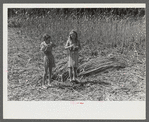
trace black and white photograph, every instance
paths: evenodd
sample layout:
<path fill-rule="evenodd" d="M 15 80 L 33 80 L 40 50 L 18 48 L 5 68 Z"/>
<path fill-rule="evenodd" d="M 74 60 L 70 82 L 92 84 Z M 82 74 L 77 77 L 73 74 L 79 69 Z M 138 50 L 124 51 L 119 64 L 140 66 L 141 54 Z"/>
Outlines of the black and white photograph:
<path fill-rule="evenodd" d="M 6 53 L 3 53 L 6 59 L 3 65 L 6 78 L 4 86 L 5 92 L 5 100 L 9 102 L 39 102 L 67 102 L 74 106 L 82 106 L 86 104 L 86 102 L 96 102 L 100 103 L 113 102 L 146 102 L 146 11 L 145 4 L 136 7 L 135 4 L 126 6 L 122 4 L 118 5 L 111 5 L 105 6 L 101 4 L 96 6 L 96 4 L 83 4 L 82 7 L 78 4 L 61 4 L 55 6 L 51 4 L 46 4 L 49 6 L 44 6 L 40 4 L 34 4 L 34 6 L 21 4 L 13 6 L 9 5 L 6 9 L 5 34 L 5 43 L 7 47 L 3 47 Z"/>

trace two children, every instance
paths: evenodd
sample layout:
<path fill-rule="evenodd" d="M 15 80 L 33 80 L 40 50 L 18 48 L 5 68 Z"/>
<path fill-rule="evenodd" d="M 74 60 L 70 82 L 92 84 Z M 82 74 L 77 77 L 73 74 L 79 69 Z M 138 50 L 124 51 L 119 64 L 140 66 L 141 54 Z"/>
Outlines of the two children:
<path fill-rule="evenodd" d="M 77 32 L 73 30 L 69 33 L 69 36 L 65 46 L 65 49 L 67 49 L 69 53 L 68 59 L 68 63 L 69 73 L 70 81 L 76 80 L 77 74 L 78 60 L 79 54 L 78 52 L 81 47 L 80 45 L 80 41 L 78 39 Z M 52 68 L 55 67 L 55 63 L 53 54 L 52 53 L 52 47 L 54 46 L 56 46 L 52 43 L 51 38 L 48 34 L 44 34 L 43 36 L 43 40 L 45 40 L 41 43 L 40 47 L 42 47 L 39 49 L 43 51 L 45 55 L 44 56 L 44 69 L 43 84 L 42 84 L 43 86 L 46 85 L 47 74 L 49 76 L 49 80 L 48 85 L 50 85 L 51 81 Z M 49 75 L 48 73 L 49 70 Z"/>

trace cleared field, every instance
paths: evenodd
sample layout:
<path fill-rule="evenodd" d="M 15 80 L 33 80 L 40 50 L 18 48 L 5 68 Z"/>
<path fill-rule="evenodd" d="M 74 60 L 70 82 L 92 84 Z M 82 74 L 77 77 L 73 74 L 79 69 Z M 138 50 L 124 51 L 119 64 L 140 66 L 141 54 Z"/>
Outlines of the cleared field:
<path fill-rule="evenodd" d="M 76 19 L 75 17 L 71 16 L 66 18 L 65 16 L 59 15 L 55 18 L 51 16 L 41 16 L 23 17 L 19 16 L 14 18 L 9 18 L 8 37 L 8 100 L 15 101 L 31 101 L 29 100 L 40 101 L 42 100 L 47 101 L 51 101 L 62 100 L 71 101 L 79 100 L 83 101 L 87 100 L 96 101 L 142 101 L 146 99 L 146 30 L 146 24 L 145 17 L 135 19 L 132 17 L 123 18 L 123 19 L 116 18 L 112 15 L 103 17 L 97 16 L 90 17 L 86 16 L 81 17 Z M 39 46 L 42 41 L 41 37 L 45 32 L 49 33 L 57 46 L 53 51 L 57 66 L 62 67 L 66 64 L 67 53 L 64 49 L 68 34 L 71 29 L 76 29 L 81 43 L 82 49 L 80 52 L 79 63 L 81 65 L 93 59 L 104 58 L 110 55 L 114 56 L 119 55 L 123 58 L 127 59 L 127 67 L 119 69 L 114 69 L 83 77 L 78 77 L 81 83 L 77 84 L 73 84 L 67 81 L 63 82 L 55 80 L 52 83 L 52 87 L 45 89 L 41 89 L 40 83 L 42 79 L 43 71 L 43 53 L 39 51 Z M 134 48 L 137 50 L 139 61 L 134 62 Z M 15 22 L 16 28 L 14 25 Z"/>

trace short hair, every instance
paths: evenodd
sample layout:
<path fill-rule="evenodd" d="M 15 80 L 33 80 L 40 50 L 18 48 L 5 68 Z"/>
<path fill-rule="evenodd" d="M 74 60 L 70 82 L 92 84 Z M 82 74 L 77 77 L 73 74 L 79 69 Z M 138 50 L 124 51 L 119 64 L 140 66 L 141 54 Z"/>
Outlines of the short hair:
<path fill-rule="evenodd" d="M 48 38 L 52 38 L 51 37 L 49 34 L 46 33 L 43 35 L 43 39 L 44 41 L 48 39 Z"/>

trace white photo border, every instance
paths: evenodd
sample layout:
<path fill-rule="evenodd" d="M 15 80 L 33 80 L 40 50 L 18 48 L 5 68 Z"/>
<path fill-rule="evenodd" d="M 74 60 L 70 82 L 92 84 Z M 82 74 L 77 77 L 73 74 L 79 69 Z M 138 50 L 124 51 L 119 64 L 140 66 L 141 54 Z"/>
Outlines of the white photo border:
<path fill-rule="evenodd" d="M 110 101 L 111 102 L 103 101 L 76 101 L 75 103 L 79 102 L 83 102 L 83 104 L 72 104 L 72 101 L 66 101 L 68 102 L 60 101 L 8 101 L 7 98 L 7 65 L 8 59 L 7 61 L 8 47 L 8 34 L 7 17 L 8 13 L 7 12 L 8 8 L 62 8 L 94 8 L 126 8 L 146 8 L 146 4 L 142 3 L 138 3 L 118 4 L 119 3 L 113 4 L 81 4 L 54 4 L 50 3 L 44 4 L 24 4 L 20 3 L 22 4 L 3 4 L 3 118 L 6 119 L 120 119 L 131 120 L 129 119 L 138 120 L 144 120 L 146 117 L 146 101 L 129 101 L 131 102 L 125 101 L 116 102 Z"/>

